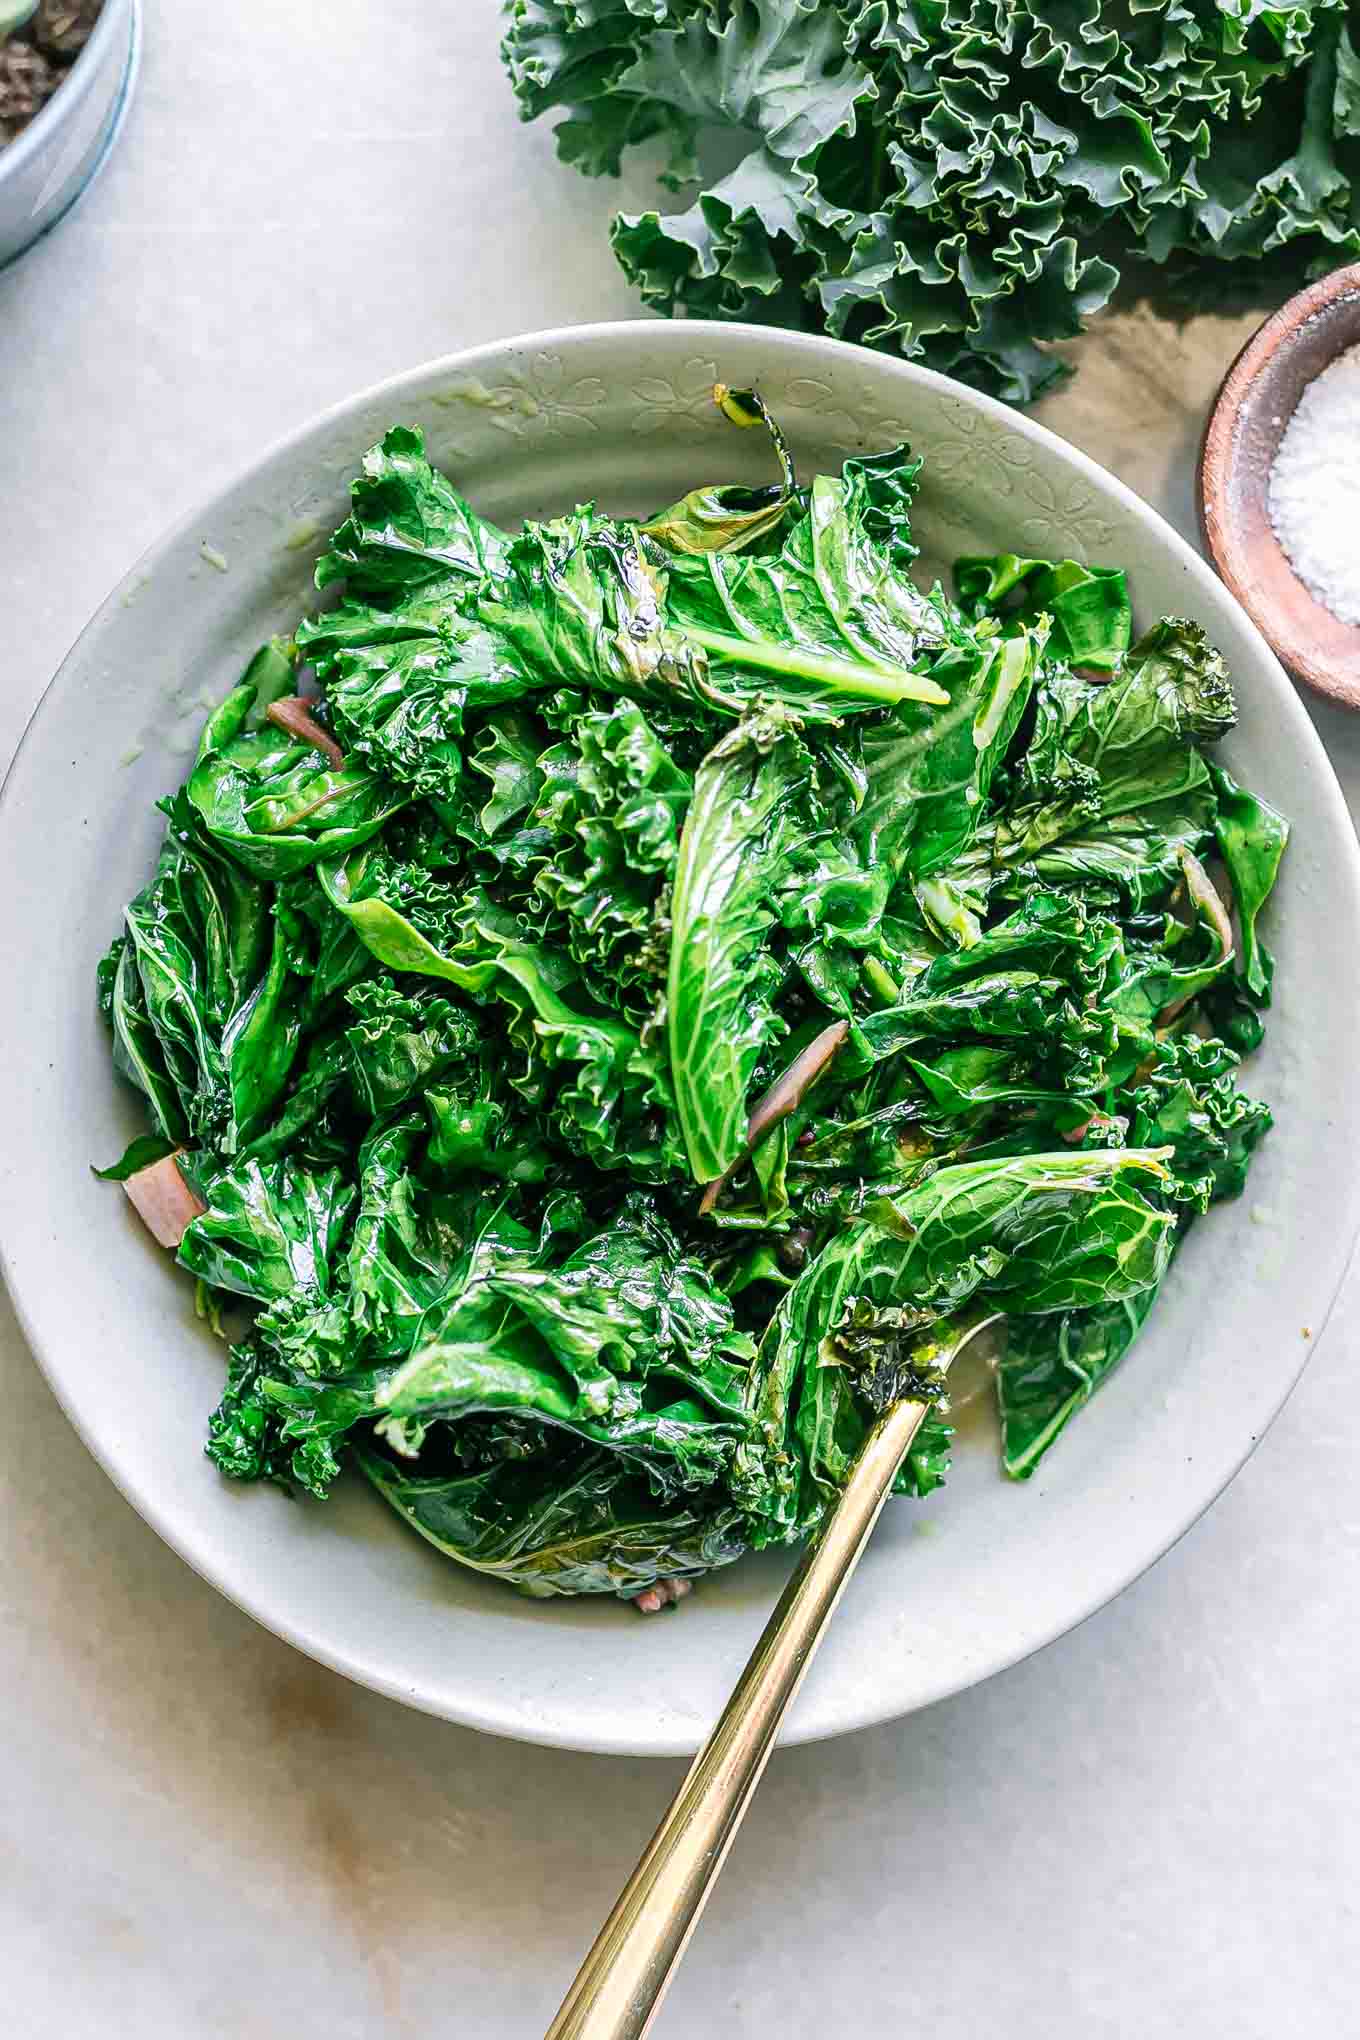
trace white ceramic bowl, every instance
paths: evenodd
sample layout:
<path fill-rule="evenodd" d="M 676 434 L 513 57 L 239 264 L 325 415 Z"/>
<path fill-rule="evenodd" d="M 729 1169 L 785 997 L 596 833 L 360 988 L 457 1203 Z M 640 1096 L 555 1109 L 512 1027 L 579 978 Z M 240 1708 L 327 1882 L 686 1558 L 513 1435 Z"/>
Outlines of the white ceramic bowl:
<path fill-rule="evenodd" d="M 141 1123 L 135 1099 L 113 1076 L 93 997 L 93 966 L 150 867 L 160 827 L 152 804 L 181 778 L 205 708 L 234 681 L 251 649 L 299 616 L 321 535 L 340 519 L 358 456 L 395 420 L 422 425 L 432 453 L 485 512 L 507 521 L 595 495 L 621 509 L 649 508 L 704 480 L 765 473 L 761 438 L 726 428 L 708 398 L 714 378 L 759 387 L 787 430 L 802 471 L 905 439 L 928 457 L 917 520 L 930 565 L 963 550 L 1073 555 L 1127 566 L 1142 620 L 1175 611 L 1200 618 L 1229 657 L 1243 714 L 1226 759 L 1296 823 L 1268 936 L 1278 951 L 1277 1000 L 1267 1047 L 1248 1073 L 1279 1115 L 1241 1202 L 1220 1208 L 1192 1234 L 1141 1343 L 1023 1488 L 1001 1478 L 988 1430 L 963 1436 L 950 1488 L 926 1504 L 895 1504 L 878 1530 L 790 1722 L 790 1739 L 818 1738 L 909 1711 L 1011 1664 L 1095 1610 L 1169 1547 L 1234 1474 L 1280 1408 L 1331 1308 L 1360 1218 L 1360 1092 L 1349 1078 L 1360 1024 L 1360 859 L 1339 790 L 1306 714 L 1255 629 L 1193 552 L 1119 483 L 1034 423 L 934 375 L 843 345 L 763 329 L 641 322 L 541 334 L 430 364 L 352 399 L 274 449 L 151 552 L 104 605 L 51 685 L 12 769 L 0 808 L 0 936 L 8 963 L 0 998 L 9 1082 L 0 1160 L 0 1233 L 10 1285 L 33 1348 L 74 1423 L 129 1499 L 184 1557 L 258 1620 L 340 1671 L 438 1715 L 526 1739 L 605 1751 L 688 1752 L 704 1735 L 762 1623 L 785 1567 L 767 1557 L 716 1574 L 677 1615 L 648 1622 L 612 1601 L 530 1602 L 448 1563 L 412 1535 L 356 1480 L 325 1507 L 223 1482 L 200 1454 L 205 1418 L 219 1391 L 223 1350 L 194 1319 L 190 1283 L 148 1240 L 116 1191 L 89 1177 Z"/>

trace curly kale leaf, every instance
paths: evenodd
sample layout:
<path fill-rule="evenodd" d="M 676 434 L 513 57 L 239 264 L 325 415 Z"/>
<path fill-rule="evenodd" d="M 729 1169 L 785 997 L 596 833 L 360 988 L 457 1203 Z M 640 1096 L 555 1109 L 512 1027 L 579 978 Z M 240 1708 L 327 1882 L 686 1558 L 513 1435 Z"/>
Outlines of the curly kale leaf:
<path fill-rule="evenodd" d="M 602 1169 L 627 1169 L 643 1180 L 662 1180 L 673 1173 L 682 1158 L 668 1069 L 661 1050 L 629 1023 L 598 1008 L 567 953 L 523 939 L 514 919 L 482 896 L 464 893 L 420 868 L 396 862 L 384 853 L 325 868 L 319 876 L 329 899 L 351 922 L 376 960 L 394 970 L 444 980 L 480 1002 L 490 1002 L 522 1060 L 510 1081 L 523 1098 L 546 1113 L 565 1145 Z M 445 952 L 435 945 L 450 932 L 457 938 Z"/>
<path fill-rule="evenodd" d="M 1221 1042 L 1188 1036 L 1157 1044 L 1150 1063 L 1128 1093 L 1131 1142 L 1169 1149 L 1168 1164 L 1172 1176 L 1171 1197 L 1190 1212 L 1204 1213 L 1213 1201 L 1241 1194 L 1252 1152 L 1273 1122 L 1268 1105 L 1243 1093 L 1233 1081 L 1239 1058 Z"/>
<path fill-rule="evenodd" d="M 824 1363 L 845 1366 L 857 1391 L 877 1416 L 904 1399 L 938 1405 L 945 1397 L 945 1374 L 931 1356 L 929 1329 L 934 1323 L 933 1314 L 910 1306 L 874 1305 L 867 1297 L 849 1297 L 840 1321 L 824 1340 L 821 1355 Z"/>
<path fill-rule="evenodd" d="M 327 1380 L 310 1379 L 297 1369 L 263 1377 L 263 1394 L 285 1414 L 280 1433 L 285 1440 L 333 1450 L 357 1425 L 370 1425 L 397 1456 L 417 1460 L 437 1428 L 508 1413 L 622 1456 L 664 1497 L 715 1484 L 745 1431 L 744 1388 L 751 1343 L 734 1330 L 731 1306 L 698 1263 L 684 1257 L 666 1226 L 637 1204 L 626 1203 L 611 1225 L 562 1257 L 553 1234 L 538 1239 L 502 1214 L 487 1213 L 470 1243 L 432 1288 L 424 1310 L 409 1327 L 406 1358 Z"/>
<path fill-rule="evenodd" d="M 1183 876 L 1183 853 L 1201 851 L 1212 836 L 1216 804 L 1210 771 L 1196 746 L 1217 742 L 1233 725 L 1237 713 L 1223 660 L 1196 624 L 1167 618 L 1134 644 L 1108 683 L 1096 686 L 1063 665 L 1050 670 L 1036 692 L 1034 732 L 1005 791 L 999 813 L 960 862 L 962 873 L 1000 885 L 1012 897 L 1034 886 L 1073 885 L 1120 897 L 1134 907 L 1164 897 Z"/>
<path fill-rule="evenodd" d="M 858 1019 L 836 1074 L 848 1078 L 904 1055 L 941 1112 L 971 1111 L 978 1103 L 1018 1103 L 1059 1094 L 1091 1098 L 1109 1082 L 1108 1064 L 1119 1035 L 1106 1001 L 1108 988 L 1123 966 L 1123 944 L 1116 924 L 1088 910 L 1079 897 L 1039 890 L 965 949 L 942 952 L 920 971 L 895 1003 Z"/>
<path fill-rule="evenodd" d="M 432 1082 L 478 1057 L 482 1033 L 470 1012 L 414 983 L 409 990 L 400 989 L 389 979 L 370 979 L 352 988 L 345 997 L 354 1019 L 344 1032 L 356 1102 L 369 1118 L 377 1118 Z"/>
<path fill-rule="evenodd" d="M 548 1130 L 507 1086 L 503 1065 L 486 1057 L 476 1072 L 460 1073 L 454 1082 L 443 1080 L 424 1094 L 431 1127 L 429 1151 L 430 1165 L 452 1179 L 480 1175 L 513 1183 L 545 1183 L 554 1169 L 554 1159 L 546 1142 Z"/>
<path fill-rule="evenodd" d="M 176 1064 L 163 1048 L 149 1009 L 135 947 L 129 934 L 117 937 L 101 966 L 101 995 L 112 1034 L 112 1060 L 116 1071 L 146 1097 L 159 1137 L 178 1147 L 188 1136 L 188 1119 L 175 1074 Z"/>
<path fill-rule="evenodd" d="M 1045 1452 L 1133 1343 L 1156 1299 L 1156 1286 L 1092 1308 L 1042 1316 L 1014 1316 L 1008 1323 L 1006 1348 L 998 1370 L 998 1394 L 1002 1431 L 1002 1457 L 1006 1472 L 1016 1480 L 1029 1478 Z"/>
<path fill-rule="evenodd" d="M 943 702 L 940 686 L 911 664 L 918 631 L 932 614 L 923 597 L 893 572 L 887 550 L 872 543 L 849 499 L 868 496 L 864 484 L 820 476 L 779 553 L 673 552 L 585 506 L 548 524 L 528 524 L 512 550 L 513 579 L 482 602 L 478 612 L 527 671 L 568 683 L 734 716 L 761 698 L 822 718 L 904 700 Z"/>
<path fill-rule="evenodd" d="M 299 1056 L 313 1069 L 314 1044 L 303 1053 L 304 1040 L 343 986 L 368 965 L 362 949 L 330 915 L 319 936 L 313 919 L 297 911 L 297 893 L 271 887 L 247 875 L 208 838 L 183 793 L 166 805 L 171 820 L 156 879 L 126 910 L 128 937 L 111 984 L 110 1012 L 115 1034 L 115 1062 L 151 1097 L 162 1132 L 208 1145 L 224 1157 L 252 1150 L 268 1136 L 285 1100 Z"/>
<path fill-rule="evenodd" d="M 556 935 L 599 996 L 624 1008 L 650 1010 L 656 1000 L 664 967 L 653 940 L 677 863 L 682 828 L 694 784 L 653 731 L 639 706 L 627 701 L 604 711 L 586 711 L 576 720 L 570 739 L 550 748 L 539 761 L 543 784 L 527 819 L 544 833 L 547 848 L 533 872 L 532 914 L 545 907 L 544 932 Z"/>
<path fill-rule="evenodd" d="M 1127 1096 L 1130 1140 L 1156 1146 L 1167 1166 L 1166 1194 L 1186 1224 L 1218 1199 L 1236 1197 L 1243 1188 L 1252 1153 L 1273 1122 L 1268 1106 L 1238 1090 L 1232 1076 L 1239 1059 L 1221 1042 L 1189 1036 L 1159 1044 L 1148 1069 Z M 1033 1291 L 1008 1321 L 1007 1342 L 997 1373 L 1003 1464 L 1013 1479 L 1029 1479 L 1043 1454 L 1134 1342 L 1156 1299 L 1158 1283 L 1116 1301 L 1091 1299 L 1086 1306 L 1036 1317 Z"/>
<path fill-rule="evenodd" d="M 1017 402 L 1030 401 L 1066 371 L 1048 343 L 1075 336 L 1112 294 L 1122 263 L 1163 291 L 1212 305 L 1282 296 L 1305 278 L 1360 255 L 1357 60 L 1345 0 L 1267 9 L 1204 5 L 1103 10 L 1092 0 L 1066 10 L 974 0 L 888 7 L 859 0 L 512 0 L 502 52 L 525 118 L 556 114 L 560 155 L 588 174 L 617 174 L 624 152 L 645 141 L 663 149 L 662 184 L 690 188 L 678 209 L 617 217 L 613 246 L 646 302 L 666 312 L 817 328 L 903 355 Z"/>
<path fill-rule="evenodd" d="M 1104 1062 L 1115 1042 L 1109 1015 L 1074 1004 L 1062 979 L 1021 970 L 976 975 L 946 991 L 934 992 L 926 982 L 895 1006 L 867 1016 L 856 1028 L 847 1061 L 848 1071 L 860 1056 L 872 1063 L 938 1042 L 1005 1042 L 1023 1050 L 1035 1068 L 1050 1067 L 1059 1082 L 1078 1095 L 1090 1094 L 1105 1081 Z"/>
<path fill-rule="evenodd" d="M 744 1152 L 750 1083 L 762 1052 L 782 1029 L 772 1006 L 780 969 L 765 940 L 774 921 L 773 890 L 794 845 L 807 830 L 808 757 L 787 720 L 771 713 L 739 725 L 709 754 L 697 777 L 683 835 L 671 904 L 672 928 L 667 1003 L 670 1071 L 691 1174 L 700 1185 L 722 1176 Z"/>
<path fill-rule="evenodd" d="M 1124 571 L 1086 566 L 1071 560 L 1055 562 L 1006 555 L 960 558 L 955 564 L 954 579 L 961 607 L 973 618 L 997 617 L 1009 630 L 1047 616 L 1052 620 L 1052 649 L 1086 676 L 1113 674 L 1129 648 L 1132 634 L 1132 611 Z"/>
<path fill-rule="evenodd" d="M 115 1063 L 150 1097 L 161 1132 L 176 1140 L 187 1137 L 234 1153 L 259 1131 L 286 1082 L 301 1041 L 305 988 L 292 969 L 291 951 L 282 923 L 271 914 L 271 894 L 207 841 L 183 795 L 168 804 L 170 823 L 154 880 L 125 910 L 126 939 L 109 982 L 108 1002 L 115 1040 Z"/>
<path fill-rule="evenodd" d="M 946 631 L 938 612 L 905 575 L 909 542 L 883 543 L 892 526 L 881 498 L 890 487 L 898 504 L 909 503 L 916 471 L 904 447 L 878 463 L 848 462 L 841 476 L 817 476 L 777 552 L 711 550 L 668 555 L 666 593 L 669 621 L 708 654 L 715 687 L 725 691 L 757 682 L 790 708 L 844 710 L 913 701 L 943 705 L 949 699 L 920 659 L 939 648 Z"/>
<path fill-rule="evenodd" d="M 328 1454 L 329 1465 L 318 1464 L 315 1454 L 306 1459 L 282 1439 L 280 1414 L 261 1388 L 263 1357 L 253 1340 L 232 1347 L 223 1395 L 209 1419 L 205 1453 L 226 1476 L 243 1481 L 268 1480 L 289 1489 L 297 1482 L 319 1496 L 325 1494 L 340 1465 Z"/>
<path fill-rule="evenodd" d="M 867 866 L 882 870 L 891 882 L 910 866 L 919 901 L 938 919 L 941 911 L 929 883 L 965 851 L 976 836 L 990 789 L 1031 696 L 1043 634 L 1040 630 L 1011 638 L 967 639 L 950 647 L 931 669 L 950 696 L 942 710 L 905 705 L 863 729 L 860 740 L 866 790 L 852 822 L 853 837 Z"/>
<path fill-rule="evenodd" d="M 229 696 L 206 726 L 185 792 L 209 839 L 253 875 L 265 880 L 285 877 L 327 856 L 340 855 L 376 834 L 409 798 L 357 761 L 334 765 L 318 750 L 270 724 L 252 729 L 246 723 L 258 695 L 254 685 L 246 682 Z"/>
<path fill-rule="evenodd" d="M 416 428 L 394 427 L 363 457 L 362 472 L 351 486 L 351 514 L 334 535 L 316 570 L 318 588 L 342 580 L 350 596 L 373 601 L 414 592 L 457 576 L 470 592 L 506 574 L 511 541 L 507 535 L 476 513 L 426 457 L 423 434 Z"/>
<path fill-rule="evenodd" d="M 781 1301 L 761 1343 L 748 1394 L 756 1434 L 737 1449 L 732 1490 L 750 1517 L 749 1534 L 754 1544 L 789 1540 L 811 1529 L 842 1485 L 869 1419 L 837 1342 L 853 1306 L 914 1312 L 923 1327 L 956 1313 L 976 1297 L 994 1298 L 1001 1309 L 1049 1311 L 1134 1294 L 1159 1282 L 1170 1254 L 1174 1221 L 1148 1194 L 1165 1172 L 1155 1154 L 1118 1152 L 1032 1155 L 943 1168 L 897 1199 L 872 1206 L 861 1221 L 837 1232 Z"/>
<path fill-rule="evenodd" d="M 413 1463 L 361 1444 L 357 1462 L 376 1489 L 406 1522 L 445 1556 L 538 1598 L 591 1593 L 631 1597 L 660 1581 L 699 1575 L 738 1558 L 745 1549 L 736 1508 L 712 1501 L 710 1491 L 684 1492 L 664 1500 L 627 1460 L 599 1448 L 541 1454 L 526 1464 L 507 1461 L 482 1468 L 425 1471 L 426 1453 Z"/>
<path fill-rule="evenodd" d="M 329 1293 L 333 1265 L 355 1203 L 354 1191 L 337 1170 L 318 1177 L 282 1161 L 266 1164 L 252 1160 L 234 1164 L 207 1184 L 207 1208 L 187 1228 L 177 1254 L 181 1264 L 212 1287 L 267 1303 L 299 1294 L 317 1300 Z"/>
<path fill-rule="evenodd" d="M 458 813 L 465 754 L 464 730 L 470 711 L 520 700 L 535 686 L 492 633 L 427 594 L 398 611 L 373 611 L 349 604 L 325 613 L 311 629 L 299 629 L 299 640 L 327 676 L 327 699 L 336 733 L 354 755 L 411 793 L 444 804 L 451 814 Z"/>
<path fill-rule="evenodd" d="M 260 653 L 209 725 L 188 785 L 168 800 L 161 858 L 97 973 L 116 1068 L 145 1094 L 154 1127 L 107 1173 L 125 1180 L 170 1155 L 203 1204 L 179 1247 L 209 1318 L 236 1338 L 207 1450 L 224 1472 L 325 1493 L 347 1461 L 435 1548 L 534 1593 L 630 1592 L 808 1532 L 832 1503 L 875 1416 L 903 1397 L 930 1403 L 897 1484 L 920 1496 L 946 1477 L 951 1441 L 941 1377 L 963 1341 L 998 1316 L 1011 1327 L 998 1381 L 1006 1467 L 1023 1478 L 1134 1337 L 1184 1230 L 1240 1187 L 1271 1113 L 1237 1086 L 1238 1051 L 1259 1041 L 1273 966 L 1261 936 L 1288 831 L 1280 816 L 1204 757 L 1234 716 L 1224 666 L 1194 626 L 1168 620 L 1129 645 L 1127 592 L 1117 571 L 1003 556 L 960 564 L 961 603 L 913 588 L 915 463 L 898 447 L 800 487 L 776 432 L 783 479 L 769 490 L 698 489 L 643 528 L 584 509 L 511 538 L 483 522 L 427 460 L 417 434 L 394 431 L 370 457 L 320 579 L 346 581 L 340 602 Z M 800 129 L 797 61 L 829 42 L 824 20 L 693 0 L 682 39 L 697 54 L 716 27 L 731 68 L 715 83 L 697 63 L 683 127 L 711 88 L 734 113 L 791 61 L 786 129 Z M 634 64 L 638 31 L 667 26 L 673 0 L 572 0 L 604 71 Z M 729 418 L 773 427 L 755 394 L 717 391 Z M 300 651 L 323 692 L 298 698 Z"/>
<path fill-rule="evenodd" d="M 1264 800 L 1238 785 L 1225 770 L 1216 766 L 1211 769 L 1218 801 L 1215 828 L 1217 847 L 1229 874 L 1238 923 L 1242 982 L 1248 997 L 1258 1005 L 1268 1005 L 1274 962 L 1257 933 L 1257 921 L 1276 881 L 1289 834 L 1289 823 Z"/>
<path fill-rule="evenodd" d="M 539 675 L 542 685 L 576 684 L 631 696 L 703 700 L 708 690 L 704 654 L 670 626 L 664 609 L 662 580 L 645 555 L 636 527 L 600 515 L 587 505 L 549 523 L 528 523 L 511 548 L 512 578 L 481 605 L 482 616 L 525 668 Z"/>

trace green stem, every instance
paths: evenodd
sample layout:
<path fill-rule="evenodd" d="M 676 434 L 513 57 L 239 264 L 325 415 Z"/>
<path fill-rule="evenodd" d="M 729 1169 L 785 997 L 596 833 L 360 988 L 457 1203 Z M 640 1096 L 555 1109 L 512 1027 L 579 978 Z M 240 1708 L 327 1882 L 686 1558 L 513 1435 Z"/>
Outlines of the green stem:
<path fill-rule="evenodd" d="M 862 971 L 865 980 L 874 994 L 885 1007 L 890 1008 L 898 1004 L 903 996 L 901 988 L 878 959 L 868 954 L 863 960 Z"/>
<path fill-rule="evenodd" d="M 750 640 L 687 623 L 683 635 L 713 655 L 737 665 L 821 683 L 864 700 L 891 703 L 907 699 L 947 707 L 950 697 L 933 681 L 907 670 L 884 667 L 877 671 L 831 655 L 784 649 L 765 640 Z"/>

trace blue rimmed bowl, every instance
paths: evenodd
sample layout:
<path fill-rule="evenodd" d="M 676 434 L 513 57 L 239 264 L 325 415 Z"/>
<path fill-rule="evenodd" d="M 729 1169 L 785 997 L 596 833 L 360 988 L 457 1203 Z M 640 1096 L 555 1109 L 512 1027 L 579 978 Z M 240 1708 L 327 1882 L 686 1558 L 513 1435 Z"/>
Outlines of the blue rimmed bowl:
<path fill-rule="evenodd" d="M 138 72 L 141 34 L 140 0 L 106 0 L 91 36 L 57 91 L 22 133 L 0 151 L 0 271 L 59 223 L 89 186 L 110 153 L 120 131 Z"/>

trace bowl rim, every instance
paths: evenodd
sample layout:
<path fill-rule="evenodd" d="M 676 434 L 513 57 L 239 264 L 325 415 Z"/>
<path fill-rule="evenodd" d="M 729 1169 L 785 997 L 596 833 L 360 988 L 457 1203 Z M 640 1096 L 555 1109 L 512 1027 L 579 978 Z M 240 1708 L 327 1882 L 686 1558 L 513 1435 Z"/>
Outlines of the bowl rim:
<path fill-rule="evenodd" d="M 275 460 L 370 404 L 397 402 L 410 386 L 466 375 L 508 356 L 630 342 L 683 357 L 736 340 L 795 352 L 803 361 L 852 362 L 863 352 L 849 343 L 741 322 L 667 321 L 640 318 L 544 329 L 483 343 L 418 363 L 344 397 L 281 435 L 213 488 L 141 553 L 85 624 L 37 701 L 0 783 L 0 828 L 7 819 L 26 760 L 56 689 L 82 649 L 163 557 L 205 528 L 205 508 L 244 486 Z M 552 1746 L 609 1754 L 674 1756 L 694 1750 L 694 1739 L 640 1728 L 626 1735 L 537 1720 L 531 1729 L 502 1706 L 461 1701 L 457 1709 L 402 1682 L 375 1654 L 363 1660 L 274 1609 L 264 1583 L 238 1580 L 217 1553 L 199 1548 L 170 1505 L 124 1476 L 84 1421 L 78 1398 L 44 1353 L 38 1326 L 16 1277 L 9 1241 L 0 1231 L 0 1269 L 29 1349 L 78 1435 L 118 1489 L 163 1541 L 236 1607 L 308 1656 L 392 1699 L 479 1730 Z M 1260 1428 L 1211 1477 L 1211 1488 L 1157 1531 L 1142 1558 L 1046 1622 L 1041 1632 L 943 1680 L 912 1707 L 947 1698 L 1028 1658 L 1108 1604 L 1179 1542 L 1247 1461 L 1292 1392 L 1331 1317 L 1355 1254 L 1357 1235 L 1344 1243 L 1335 1288 L 1313 1320 L 1310 1338 L 1282 1360 Z M 876 365 L 966 408 L 1004 422 L 1009 431 L 1058 450 L 1064 463 L 1153 527 L 1158 544 L 1213 602 L 1236 602 L 1232 592 L 1160 513 L 1090 457 L 1032 418 L 918 364 L 877 357 Z M 1343 825 L 1349 889 L 1360 900 L 1360 846 L 1330 760 L 1302 703 L 1250 615 L 1245 618 L 1283 716 L 1292 724 L 1314 775 L 1319 809 Z M 902 1704 L 875 1691 L 848 1699 L 832 1721 L 782 1735 L 787 1743 L 821 1740 L 901 1716 Z"/>
<path fill-rule="evenodd" d="M 1301 635 L 1257 597 L 1249 550 L 1239 541 L 1234 520 L 1224 514 L 1231 479 L 1242 463 L 1239 424 L 1248 399 L 1264 368 L 1286 354 L 1312 320 L 1333 306 L 1360 299 L 1359 261 L 1338 267 L 1293 296 L 1258 326 L 1230 363 L 1206 420 L 1196 463 L 1195 492 L 1198 521 L 1204 545 L 1218 575 L 1287 671 L 1321 697 L 1351 709 L 1360 708 L 1360 678 L 1334 677 L 1327 662 L 1319 658 L 1315 640 Z M 1349 633 L 1360 661 L 1360 626 L 1347 625 L 1330 613 L 1308 589 L 1267 521 L 1268 540 L 1303 597 L 1332 629 Z M 1332 360 L 1360 340 L 1344 343 Z"/>

